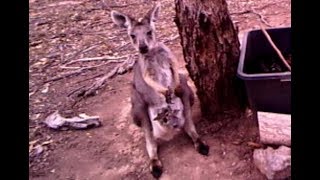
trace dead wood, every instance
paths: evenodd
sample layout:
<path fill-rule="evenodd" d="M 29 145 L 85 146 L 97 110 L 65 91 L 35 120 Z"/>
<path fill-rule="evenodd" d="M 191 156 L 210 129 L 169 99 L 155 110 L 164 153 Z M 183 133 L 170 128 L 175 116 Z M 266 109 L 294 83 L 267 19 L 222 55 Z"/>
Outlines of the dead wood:
<path fill-rule="evenodd" d="M 279 57 L 288 69 L 290 71 L 291 71 L 291 67 L 287 62 L 283 56 L 281 52 L 274 43 L 269 35 L 265 29 L 260 25 L 262 31 L 273 48 L 277 53 Z"/>
<path fill-rule="evenodd" d="M 69 58 L 66 59 L 61 62 L 65 62 L 69 61 L 69 60 L 74 58 L 78 56 L 78 55 L 89 51 L 92 50 L 100 45 L 100 43 L 96 44 L 92 46 L 86 48 L 77 52 Z"/>
<path fill-rule="evenodd" d="M 106 55 L 108 56 L 97 57 L 83 58 L 71 61 L 65 64 L 68 65 L 78 62 L 93 61 L 102 61 L 115 60 L 127 58 L 129 56 L 110 56 Z"/>
<path fill-rule="evenodd" d="M 89 70 L 96 68 L 95 66 L 93 67 L 86 67 L 70 72 L 66 73 L 61 75 L 47 80 L 42 83 L 46 83 L 59 80 L 65 78 L 67 78 L 71 76 L 77 75 L 84 72 L 84 71 Z"/>
<path fill-rule="evenodd" d="M 177 35 L 171 36 L 167 39 L 163 40 L 164 44 L 165 43 L 176 40 L 177 39 L 180 37 L 178 33 Z"/>
<path fill-rule="evenodd" d="M 134 58 L 136 56 L 128 56 L 127 60 L 120 64 L 115 67 L 114 69 L 104 76 L 98 79 L 96 82 L 89 86 L 85 86 L 84 88 L 81 88 L 74 92 L 73 94 L 75 94 L 77 98 L 82 97 L 84 98 L 90 96 L 95 95 L 98 90 L 104 87 L 107 81 L 107 80 L 112 78 L 116 75 L 118 74 L 120 75 L 126 73 L 126 72 L 131 70 L 133 66 L 135 61 Z"/>
<path fill-rule="evenodd" d="M 266 25 L 270 27 L 271 27 L 273 26 L 269 24 L 266 20 L 264 16 L 259 13 L 254 9 L 252 8 L 251 10 L 247 10 L 239 12 L 234 12 L 229 14 L 232 15 L 238 15 L 247 14 L 251 13 L 257 15 L 261 21 L 262 22 Z"/>

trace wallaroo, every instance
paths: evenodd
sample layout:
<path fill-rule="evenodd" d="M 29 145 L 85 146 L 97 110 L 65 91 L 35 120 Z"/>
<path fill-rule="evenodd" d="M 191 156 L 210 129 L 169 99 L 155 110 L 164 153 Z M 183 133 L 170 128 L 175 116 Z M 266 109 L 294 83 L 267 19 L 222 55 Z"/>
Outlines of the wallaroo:
<path fill-rule="evenodd" d="M 155 23 L 159 16 L 160 4 L 158 3 L 142 18 L 137 20 L 129 16 L 117 11 L 111 11 L 111 16 L 114 23 L 123 28 L 127 28 L 128 34 L 132 44 L 139 53 L 139 59 L 135 63 L 133 69 L 134 74 L 133 78 L 131 96 L 133 122 L 143 130 L 146 142 L 146 147 L 148 155 L 150 159 L 150 170 L 152 175 L 156 178 L 161 176 L 163 168 L 162 164 L 158 157 L 158 145 L 160 141 L 167 141 L 171 139 L 178 133 L 184 130 L 192 140 L 195 148 L 201 155 L 208 155 L 209 151 L 209 146 L 199 137 L 192 119 L 191 112 L 191 108 L 194 103 L 194 95 L 191 89 L 187 83 L 187 78 L 184 74 L 179 74 L 177 68 L 177 60 L 169 48 L 162 43 L 156 40 L 155 31 Z"/>

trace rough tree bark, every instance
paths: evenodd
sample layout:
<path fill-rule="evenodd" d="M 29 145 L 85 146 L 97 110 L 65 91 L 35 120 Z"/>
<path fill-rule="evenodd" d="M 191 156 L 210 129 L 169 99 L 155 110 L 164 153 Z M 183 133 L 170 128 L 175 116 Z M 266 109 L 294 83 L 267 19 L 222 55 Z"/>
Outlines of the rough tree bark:
<path fill-rule="evenodd" d="M 235 115 L 242 115 L 247 104 L 244 91 L 244 85 L 236 78 L 236 73 L 240 52 L 239 48 L 240 44 L 238 38 L 237 31 L 234 27 L 228 11 L 227 5 L 225 0 L 175 0 L 176 10 L 176 14 L 175 21 L 179 31 L 184 57 L 188 71 L 197 88 L 197 94 L 200 101 L 202 114 L 204 117 L 211 118 L 215 115 L 228 111 L 236 112 Z"/>

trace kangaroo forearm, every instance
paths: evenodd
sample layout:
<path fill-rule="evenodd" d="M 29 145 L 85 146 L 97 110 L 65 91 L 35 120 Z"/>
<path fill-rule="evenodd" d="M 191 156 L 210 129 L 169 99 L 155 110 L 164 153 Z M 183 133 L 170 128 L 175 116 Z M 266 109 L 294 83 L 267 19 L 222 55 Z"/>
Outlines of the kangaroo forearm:
<path fill-rule="evenodd" d="M 151 77 L 146 74 L 144 77 L 145 82 L 152 88 L 157 92 L 162 93 L 160 94 L 165 94 L 168 90 L 167 88 L 163 86 L 159 83 L 158 83 L 152 79 L 151 78 Z"/>
<path fill-rule="evenodd" d="M 178 70 L 178 65 L 176 60 L 174 59 L 172 62 L 172 71 L 174 80 L 175 84 L 174 82 L 175 86 L 174 89 L 175 89 L 180 86 L 180 80 Z"/>

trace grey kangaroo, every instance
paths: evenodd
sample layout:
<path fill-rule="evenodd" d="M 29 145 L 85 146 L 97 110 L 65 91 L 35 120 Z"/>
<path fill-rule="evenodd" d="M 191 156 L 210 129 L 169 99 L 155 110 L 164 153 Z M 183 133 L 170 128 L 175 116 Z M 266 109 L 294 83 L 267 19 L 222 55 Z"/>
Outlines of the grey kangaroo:
<path fill-rule="evenodd" d="M 201 155 L 208 155 L 209 151 L 209 146 L 199 137 L 192 119 L 191 112 L 191 108 L 194 103 L 194 95 L 191 89 L 187 83 L 187 78 L 184 74 L 179 74 L 177 70 L 177 60 L 169 48 L 162 43 L 156 40 L 155 31 L 155 23 L 158 18 L 160 9 L 159 3 L 157 3 L 144 17 L 138 20 L 117 11 L 111 11 L 111 16 L 114 23 L 121 27 L 126 28 L 132 44 L 139 53 L 139 58 L 133 68 L 133 74 L 134 72 L 131 95 L 132 111 L 133 122 L 138 126 L 142 128 L 145 136 L 147 153 L 150 159 L 150 170 L 152 175 L 156 178 L 160 177 L 163 169 L 162 164 L 158 157 L 158 143 L 162 140 L 168 141 L 183 129 L 192 140 L 195 148 Z"/>

